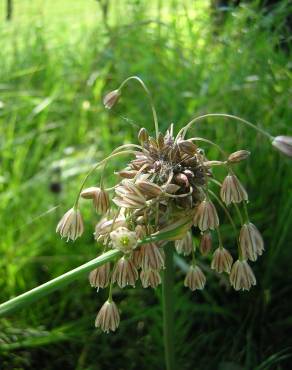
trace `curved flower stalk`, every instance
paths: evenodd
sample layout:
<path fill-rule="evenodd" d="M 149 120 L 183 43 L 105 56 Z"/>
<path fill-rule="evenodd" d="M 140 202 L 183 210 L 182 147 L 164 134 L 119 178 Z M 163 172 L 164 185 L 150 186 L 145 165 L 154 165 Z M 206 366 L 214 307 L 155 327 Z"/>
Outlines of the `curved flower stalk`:
<path fill-rule="evenodd" d="M 172 256 L 174 250 L 183 255 L 189 262 L 190 267 L 183 284 L 192 291 L 204 289 L 206 282 L 206 277 L 196 262 L 200 257 L 212 253 L 211 268 L 220 273 L 230 274 L 230 282 L 235 290 L 249 290 L 257 281 L 247 260 L 254 261 L 263 253 L 264 243 L 259 231 L 249 220 L 247 208 L 248 196 L 247 192 L 235 173 L 237 163 L 246 160 L 251 152 L 239 149 L 233 153 L 227 153 L 217 144 L 205 138 L 185 138 L 188 131 L 194 123 L 208 117 L 222 117 L 234 120 L 256 130 L 268 138 L 276 149 L 291 157 L 291 138 L 280 136 L 275 138 L 262 129 L 245 120 L 235 116 L 223 114 L 207 114 L 193 119 L 175 135 L 173 123 L 165 133 L 159 131 L 157 115 L 150 92 L 142 80 L 135 75 L 125 80 L 119 88 L 107 94 L 103 101 L 107 109 L 112 109 L 119 100 L 125 85 L 132 80 L 137 81 L 145 91 L 150 101 L 155 129 L 155 138 L 143 127 L 138 134 L 139 144 L 126 144 L 116 149 L 88 173 L 80 188 L 73 208 L 67 212 L 58 225 L 57 230 L 63 236 L 73 240 L 82 235 L 83 227 L 79 203 L 80 197 L 92 200 L 94 208 L 102 217 L 95 229 L 95 239 L 104 245 L 104 251 L 115 249 L 122 253 L 119 259 L 103 268 L 99 267 L 90 274 L 90 284 L 97 289 L 109 287 L 109 297 L 96 317 L 96 326 L 107 332 L 116 330 L 120 320 L 118 309 L 112 298 L 112 287 L 115 283 L 121 288 L 136 285 L 139 277 L 143 288 L 151 287 L 156 288 L 162 281 L 165 300 L 164 305 L 165 325 L 172 325 L 171 308 L 165 302 L 171 302 Z M 101 185 L 83 189 L 91 173 L 96 169 L 103 166 L 103 170 L 110 159 L 127 154 L 135 155 L 125 167 L 116 171 L 118 178 L 117 183 L 111 190 L 103 187 L 104 177 L 102 172 Z M 218 204 L 226 212 L 236 234 L 234 245 L 239 247 L 229 251 L 224 245 L 219 228 L 220 222 L 217 210 Z M 201 141 L 216 147 L 223 158 L 207 158 L 204 151 L 198 146 Z M 168 369 L 174 369 L 174 360 L 170 349 L 174 346 L 168 338 L 166 342 L 166 360 Z M 215 165 L 226 168 L 226 176 L 222 184 L 216 179 L 212 169 Z M 195 226 L 202 233 L 198 251 L 192 237 L 192 230 Z M 232 204 L 241 222 L 241 230 L 236 230 L 234 218 L 229 208 Z M 213 182 L 220 186 L 220 198 L 209 188 Z M 219 245 L 213 242 L 211 233 L 216 230 L 218 235 Z M 209 193 L 215 197 L 214 204 L 209 197 Z M 176 243 L 164 245 L 169 239 Z M 169 328 L 165 328 L 165 336 L 169 335 Z"/>

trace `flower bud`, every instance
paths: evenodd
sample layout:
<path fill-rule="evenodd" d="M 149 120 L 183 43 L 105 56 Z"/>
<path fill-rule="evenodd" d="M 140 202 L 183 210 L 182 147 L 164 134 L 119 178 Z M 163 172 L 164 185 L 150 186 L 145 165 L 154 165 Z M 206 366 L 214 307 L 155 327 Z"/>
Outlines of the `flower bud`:
<path fill-rule="evenodd" d="M 179 140 L 178 143 L 179 150 L 182 152 L 192 156 L 193 155 L 196 153 L 197 147 L 193 142 L 186 140 Z"/>
<path fill-rule="evenodd" d="M 149 139 L 149 135 L 146 129 L 145 128 L 141 128 L 138 134 L 138 139 L 142 146 L 146 141 L 147 143 Z"/>
<path fill-rule="evenodd" d="M 122 170 L 118 172 L 115 173 L 117 174 L 121 177 L 123 178 L 130 179 L 134 178 L 137 174 L 139 172 L 135 170 Z"/>
<path fill-rule="evenodd" d="M 231 163 L 237 163 L 244 160 L 248 158 L 250 154 L 250 152 L 246 150 L 240 150 L 230 154 L 228 158 L 228 162 Z"/>
<path fill-rule="evenodd" d="M 105 108 L 110 109 L 117 103 L 121 95 L 120 90 L 116 89 L 116 90 L 110 92 L 106 94 L 103 100 L 103 105 L 104 103 Z"/>
<path fill-rule="evenodd" d="M 212 237 L 210 232 L 206 231 L 207 232 L 204 232 L 201 238 L 200 245 L 200 251 L 203 256 L 205 256 L 211 251 L 212 245 Z"/>
<path fill-rule="evenodd" d="M 162 193 L 162 189 L 157 185 L 156 184 L 149 181 L 141 180 L 143 181 L 138 180 L 135 184 L 137 187 L 141 192 L 147 199 L 150 199 L 158 197 Z"/>
<path fill-rule="evenodd" d="M 81 197 L 85 199 L 92 199 L 93 201 L 94 208 L 95 208 L 97 213 L 105 214 L 107 210 L 108 210 L 110 205 L 108 193 L 103 189 L 96 187 L 91 187 L 86 189 L 81 192 Z"/>
<path fill-rule="evenodd" d="M 290 136 L 278 136 L 273 139 L 272 144 L 277 150 L 290 157 L 292 157 L 292 137 Z"/>

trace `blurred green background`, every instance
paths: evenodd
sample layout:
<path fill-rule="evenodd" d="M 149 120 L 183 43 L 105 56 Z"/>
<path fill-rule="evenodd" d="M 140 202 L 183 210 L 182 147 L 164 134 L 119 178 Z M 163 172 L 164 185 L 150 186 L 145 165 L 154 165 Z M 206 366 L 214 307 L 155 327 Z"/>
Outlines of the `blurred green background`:
<path fill-rule="evenodd" d="M 6 22 L 6 0 L 0 3 L 0 238 L 0 298 L 1 302 L 36 286 L 96 256 L 98 252 L 92 233 L 97 217 L 85 202 L 82 209 L 86 220 L 86 234 L 76 242 L 67 244 L 54 233 L 59 218 L 72 204 L 82 178 L 94 162 L 109 153 L 115 146 L 135 141 L 138 128 L 143 126 L 153 133 L 152 118 L 147 99 L 138 85 L 134 83 L 127 88 L 118 106 L 110 113 L 103 108 L 101 97 L 130 75 L 137 74 L 144 80 L 152 92 L 159 116 L 161 131 L 174 121 L 176 131 L 195 116 L 207 113 L 229 113 L 250 120 L 274 135 L 291 134 L 291 27 L 291 1 L 274 1 L 100 0 L 14 0 L 12 18 Z M 291 368 L 292 280 L 291 272 L 292 182 L 291 161 L 273 150 L 266 139 L 237 123 L 213 118 L 199 123 L 191 133 L 216 141 L 228 152 L 246 148 L 253 153 L 248 161 L 238 166 L 238 175 L 249 191 L 251 219 L 263 233 L 267 250 L 257 263 L 252 264 L 259 284 L 249 292 L 239 293 L 229 289 L 211 272 L 208 276 L 205 291 L 192 293 L 183 287 L 183 273 L 176 268 L 176 350 L 180 369 L 258 370 Z M 93 325 L 96 312 L 106 298 L 106 292 L 95 293 L 85 278 L 0 321 L 0 369 L 114 369 L 141 370 L 164 369 L 160 296 L 160 290 L 142 289 L 139 284 L 136 289 L 115 290 L 115 296 L 120 308 L 122 321 L 118 332 L 109 335 L 101 334 Z M 117 180 L 113 172 L 124 165 L 123 160 L 114 160 L 108 168 L 107 185 Z M 226 245 L 234 248 L 235 242 L 229 226 L 222 226 Z M 205 146 L 208 157 L 216 160 L 218 153 Z M 100 178 L 97 172 L 92 179 L 91 185 Z"/>

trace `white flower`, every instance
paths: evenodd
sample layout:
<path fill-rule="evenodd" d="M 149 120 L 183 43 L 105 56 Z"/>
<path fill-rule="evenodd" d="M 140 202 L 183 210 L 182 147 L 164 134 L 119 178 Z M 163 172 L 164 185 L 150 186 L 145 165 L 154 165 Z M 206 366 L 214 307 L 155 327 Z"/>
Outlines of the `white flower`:
<path fill-rule="evenodd" d="M 81 236 L 84 230 L 83 222 L 81 214 L 79 210 L 74 210 L 76 209 L 72 208 L 71 209 L 67 211 L 59 222 L 56 229 L 56 232 L 60 233 L 61 237 L 67 237 L 67 241 L 70 239 L 74 241 L 79 237 Z"/>
<path fill-rule="evenodd" d="M 252 287 L 250 286 L 256 285 L 256 279 L 252 270 L 248 264 L 247 261 L 243 260 L 237 260 L 233 265 L 231 270 L 230 277 L 230 282 L 234 289 L 237 290 L 248 290 Z"/>
<path fill-rule="evenodd" d="M 211 268 L 218 272 L 218 273 L 222 273 L 224 271 L 228 273 L 230 273 L 231 268 L 233 260 L 233 259 L 231 255 L 225 248 L 221 247 L 219 247 L 214 252 L 211 264 Z"/>
<path fill-rule="evenodd" d="M 264 250 L 264 242 L 262 237 L 255 225 L 249 222 L 249 223 L 244 224 L 241 229 L 239 237 L 239 241 L 241 252 L 243 257 L 252 261 L 256 261 L 258 255 L 261 256 Z"/>
<path fill-rule="evenodd" d="M 107 333 L 111 330 L 111 331 L 115 331 L 119 325 L 120 319 L 118 309 L 115 303 L 111 300 L 107 300 L 103 305 L 98 313 L 95 321 L 95 325 L 96 327 L 100 327 L 103 331 Z"/>
<path fill-rule="evenodd" d="M 110 237 L 113 244 L 113 248 L 117 249 L 123 252 L 124 253 L 128 253 L 130 252 L 136 247 L 137 243 L 137 238 L 136 233 L 131 231 L 124 227 L 120 227 L 110 233 Z"/>
<path fill-rule="evenodd" d="M 190 290 L 194 291 L 198 289 L 201 290 L 203 289 L 206 283 L 206 278 L 199 266 L 195 265 L 196 266 L 190 266 L 189 270 L 185 278 L 184 282 L 184 286 L 190 288 Z"/>

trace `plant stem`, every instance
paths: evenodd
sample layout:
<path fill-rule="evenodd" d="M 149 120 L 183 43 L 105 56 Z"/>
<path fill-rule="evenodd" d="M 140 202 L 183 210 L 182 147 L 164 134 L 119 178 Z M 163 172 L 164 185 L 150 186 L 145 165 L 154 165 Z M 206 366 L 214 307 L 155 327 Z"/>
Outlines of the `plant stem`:
<path fill-rule="evenodd" d="M 159 133 L 158 120 L 156 111 L 152 97 L 152 96 L 148 88 L 142 79 L 137 76 L 131 76 L 122 82 L 122 83 L 119 88 L 119 90 L 122 90 L 124 86 L 127 82 L 131 80 L 135 80 L 138 81 L 143 88 L 147 95 L 149 99 L 150 104 L 153 116 L 154 123 L 155 127 L 156 138 L 158 138 Z"/>
<path fill-rule="evenodd" d="M 10 313 L 16 309 L 21 308 L 32 303 L 40 298 L 53 292 L 67 285 L 81 276 L 99 266 L 105 263 L 113 260 L 122 255 L 121 251 L 115 250 L 111 250 L 92 260 L 70 271 L 55 278 L 35 288 L 5 302 L 0 305 L 0 317 L 6 314 Z"/>
<path fill-rule="evenodd" d="M 164 344 L 166 367 L 167 370 L 176 370 L 175 364 L 174 345 L 174 291 L 173 293 L 174 285 L 174 268 L 173 253 L 174 249 L 173 244 L 169 243 L 164 247 L 165 255 L 165 268 L 163 273 L 162 288 L 163 314 L 163 328 Z"/>

